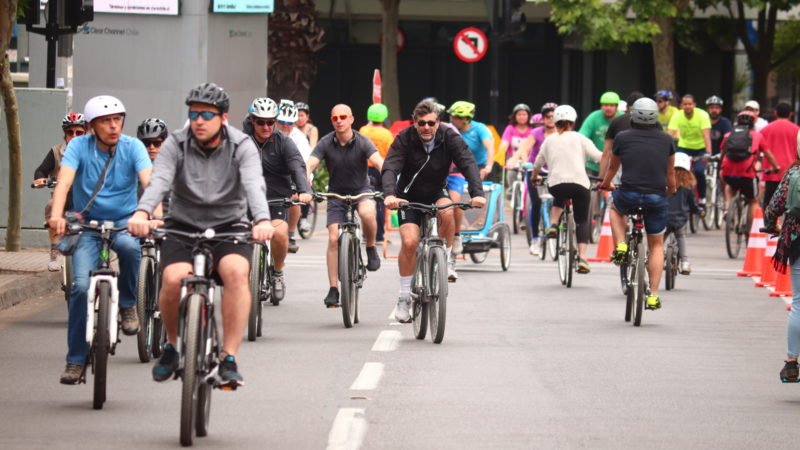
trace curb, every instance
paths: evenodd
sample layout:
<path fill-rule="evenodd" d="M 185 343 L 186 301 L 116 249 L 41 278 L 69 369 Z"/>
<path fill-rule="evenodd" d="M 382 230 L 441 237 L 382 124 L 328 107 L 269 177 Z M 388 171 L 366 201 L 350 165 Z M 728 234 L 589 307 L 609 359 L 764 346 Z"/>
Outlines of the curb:
<path fill-rule="evenodd" d="M 61 287 L 60 272 L 42 272 L 37 274 L 33 274 L 10 284 L 6 289 L 0 290 L 0 311 L 9 308 L 30 298 L 41 296 L 52 293 Z"/>

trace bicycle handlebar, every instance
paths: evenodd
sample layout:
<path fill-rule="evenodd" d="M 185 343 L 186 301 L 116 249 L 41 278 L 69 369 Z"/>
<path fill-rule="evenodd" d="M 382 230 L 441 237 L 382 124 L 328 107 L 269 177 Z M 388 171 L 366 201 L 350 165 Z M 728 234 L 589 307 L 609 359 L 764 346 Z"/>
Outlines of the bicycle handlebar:
<path fill-rule="evenodd" d="M 455 202 L 443 205 L 429 204 L 425 204 L 413 202 L 404 202 L 399 204 L 399 209 L 414 209 L 419 210 L 425 212 L 435 213 L 441 210 L 447 209 L 451 207 L 457 207 L 463 210 L 474 208 L 471 204 L 467 203 L 459 202 Z"/>
<path fill-rule="evenodd" d="M 42 188 L 46 187 L 51 189 L 56 187 L 57 183 L 57 181 L 55 180 L 51 180 L 45 183 L 31 183 L 31 188 Z"/>
<path fill-rule="evenodd" d="M 118 227 L 112 226 L 106 226 L 107 222 L 112 224 L 114 223 L 109 221 L 101 222 L 93 220 L 88 223 L 78 223 L 68 224 L 68 233 L 72 234 L 76 233 L 80 231 L 92 231 L 101 232 L 105 230 L 112 232 L 116 232 L 123 231 L 127 230 L 127 226 Z"/>
<path fill-rule="evenodd" d="M 250 230 L 233 232 L 217 232 L 211 228 L 207 229 L 202 232 L 187 232 L 179 230 L 162 228 L 156 228 L 151 231 L 152 235 L 155 240 L 162 240 L 170 235 L 184 237 L 196 241 L 228 241 L 236 243 L 239 241 L 256 242 L 251 240 L 252 234 Z"/>
<path fill-rule="evenodd" d="M 312 195 L 316 201 L 320 202 L 326 198 L 332 198 L 340 200 L 346 202 L 350 203 L 355 202 L 364 198 L 383 199 L 383 193 L 379 192 L 366 192 L 355 195 L 342 195 L 334 193 L 329 192 L 325 193 L 314 192 Z"/>
<path fill-rule="evenodd" d="M 286 207 L 299 205 L 301 206 L 306 204 L 297 200 L 286 198 L 282 199 L 278 199 L 268 200 L 268 205 L 273 206 L 275 205 L 286 206 Z"/>

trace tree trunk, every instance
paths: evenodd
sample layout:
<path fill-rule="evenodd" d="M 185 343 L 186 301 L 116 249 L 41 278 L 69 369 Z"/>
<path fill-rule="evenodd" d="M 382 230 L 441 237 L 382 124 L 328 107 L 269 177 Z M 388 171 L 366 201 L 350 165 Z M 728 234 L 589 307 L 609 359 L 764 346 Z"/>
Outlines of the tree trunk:
<path fill-rule="evenodd" d="M 750 58 L 750 62 L 752 70 L 752 98 L 760 103 L 762 114 L 768 106 L 767 89 L 768 80 L 770 72 L 770 57 L 765 55 L 763 51 L 759 51 Z"/>
<path fill-rule="evenodd" d="M 652 19 L 659 27 L 661 32 L 652 38 L 652 47 L 654 62 L 656 90 L 669 90 L 674 93 L 676 89 L 674 57 L 674 42 L 673 37 L 674 19 L 670 17 L 656 17 Z"/>
<path fill-rule="evenodd" d="M 9 164 L 9 179 L 8 218 L 6 240 L 6 251 L 14 252 L 20 250 L 21 240 L 22 192 L 22 168 L 21 151 L 20 128 L 18 110 L 18 105 L 11 78 L 8 58 L 4 54 L 0 65 L 0 96 L 2 96 L 8 134 Z"/>
<path fill-rule="evenodd" d="M 393 122 L 400 119 L 403 116 L 400 110 L 397 53 L 397 39 L 399 15 L 399 6 L 400 0 L 381 0 L 383 8 L 382 25 L 381 73 L 382 81 L 382 102 L 388 107 L 389 113 L 389 120 Z"/>

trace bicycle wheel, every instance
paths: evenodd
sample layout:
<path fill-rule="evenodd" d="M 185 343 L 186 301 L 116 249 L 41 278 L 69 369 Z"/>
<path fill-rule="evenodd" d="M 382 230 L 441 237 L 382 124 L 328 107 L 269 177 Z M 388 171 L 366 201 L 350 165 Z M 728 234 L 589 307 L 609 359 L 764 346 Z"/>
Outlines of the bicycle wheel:
<path fill-rule="evenodd" d="M 558 227 L 557 238 L 557 246 L 556 251 L 558 262 L 558 266 L 559 278 L 562 285 L 566 285 L 567 281 L 568 267 L 568 251 L 569 253 L 568 244 L 567 231 L 565 227 L 562 227 L 563 223 L 563 215 Z"/>
<path fill-rule="evenodd" d="M 142 256 L 140 264 L 137 285 L 136 307 L 138 316 L 141 324 L 139 332 L 137 334 L 137 345 L 139 360 L 144 363 L 150 361 L 153 353 L 152 350 L 155 344 L 154 329 L 155 321 L 153 304 L 154 302 L 154 263 L 152 258 L 148 256 Z"/>
<path fill-rule="evenodd" d="M 412 318 L 414 337 L 419 340 L 425 339 L 429 320 L 428 317 L 429 312 L 428 305 L 424 300 L 425 292 L 415 290 L 412 299 Z M 412 290 L 417 283 L 416 281 L 418 276 L 423 276 L 419 270 L 421 266 L 419 263 L 411 280 Z"/>
<path fill-rule="evenodd" d="M 675 276 L 677 273 L 676 267 L 677 261 L 675 249 L 670 241 L 666 245 L 664 270 L 665 270 L 665 290 L 671 290 L 674 288 L 675 280 Z"/>
<path fill-rule="evenodd" d="M 213 389 L 213 385 L 201 379 L 198 383 L 198 389 L 197 412 L 195 424 L 196 434 L 199 438 L 207 436 L 210 420 L 211 397 Z M 201 342 L 212 342 L 213 347 L 211 352 L 206 352 L 204 347 L 200 349 L 200 353 L 203 363 L 200 371 L 205 374 L 218 360 L 219 353 L 218 348 L 219 339 L 217 333 L 216 322 L 212 314 L 208 319 L 208 323 L 203 332 L 203 338 Z"/>
<path fill-rule="evenodd" d="M 471 261 L 476 264 L 480 264 L 482 263 L 487 259 L 488 255 L 488 250 L 487 252 L 483 252 L 469 253 Z"/>
<path fill-rule="evenodd" d="M 354 299 L 356 287 L 355 284 L 356 275 L 354 269 L 354 262 L 357 249 L 354 242 L 353 237 L 349 232 L 341 233 L 339 244 L 339 254 L 338 267 L 343 321 L 346 328 L 352 328 L 354 321 L 355 302 Z"/>
<path fill-rule="evenodd" d="M 623 266 L 621 266 L 621 277 L 624 278 L 623 285 L 623 292 L 626 297 L 625 321 L 630 322 L 633 317 L 634 307 L 636 299 L 636 295 L 635 290 L 629 281 L 634 279 L 637 273 L 635 265 L 631 264 L 626 264 L 623 271 Z"/>
<path fill-rule="evenodd" d="M 722 187 L 718 186 L 716 190 L 716 197 L 714 205 L 715 229 L 722 229 L 723 225 L 725 221 L 725 216 L 723 212 L 724 198 L 724 193 Z"/>
<path fill-rule="evenodd" d="M 566 214 L 565 210 L 565 214 L 567 217 L 566 224 L 567 234 L 567 247 L 568 251 L 567 256 L 566 287 L 571 289 L 574 272 L 576 268 L 577 250 L 574 219 L 571 214 Z"/>
<path fill-rule="evenodd" d="M 512 189 L 511 201 L 512 219 L 513 233 L 518 235 L 520 228 L 522 217 L 522 187 L 520 183 L 514 182 Z"/>
<path fill-rule="evenodd" d="M 646 286 L 646 276 L 645 257 L 646 253 L 644 241 L 643 240 L 637 243 L 636 268 L 636 286 L 634 290 L 636 297 L 636 302 L 634 314 L 634 326 L 641 326 L 643 308 L 645 300 Z"/>
<path fill-rule="evenodd" d="M 506 272 L 510 268 L 511 260 L 511 235 L 508 226 L 504 224 L 500 229 L 499 237 L 500 245 L 500 255 L 501 269 Z"/>
<path fill-rule="evenodd" d="M 93 354 L 94 387 L 93 398 L 93 409 L 102 409 L 103 405 L 106 400 L 107 368 L 108 358 L 110 350 L 110 320 L 109 313 L 111 293 L 111 287 L 109 283 L 104 281 L 99 283 L 97 287 L 98 303 L 98 309 L 96 317 L 96 324 Z"/>
<path fill-rule="evenodd" d="M 699 217 L 698 215 L 691 212 L 689 214 L 689 227 L 691 234 L 696 234 L 699 229 Z"/>
<path fill-rule="evenodd" d="M 303 239 L 310 239 L 314 232 L 316 227 L 317 219 L 318 202 L 312 201 L 308 206 L 309 210 L 308 213 L 307 220 L 310 226 L 306 232 L 298 228 L 298 232 Z"/>
<path fill-rule="evenodd" d="M 248 326 L 247 339 L 251 342 L 255 341 L 257 337 L 258 325 L 262 307 L 261 303 L 262 267 L 262 244 L 254 244 L 250 264 L 249 288 L 251 295 L 251 306 L 248 318 Z"/>
<path fill-rule="evenodd" d="M 739 234 L 741 215 L 740 204 L 735 197 L 730 200 L 728 207 L 725 228 L 725 233 L 726 247 L 729 258 L 734 259 L 738 257 L 741 247 L 740 234 Z"/>
<path fill-rule="evenodd" d="M 429 285 L 428 310 L 432 342 L 436 344 L 440 344 L 444 337 L 446 321 L 446 305 L 448 292 L 447 269 L 447 259 L 443 247 L 432 247 L 430 255 L 430 261 L 429 272 L 430 280 Z"/>
<path fill-rule="evenodd" d="M 591 203 L 592 207 L 591 226 L 590 243 L 598 243 L 601 234 L 606 205 L 601 193 L 596 190 L 592 190 L 591 193 L 592 198 Z"/>
<path fill-rule="evenodd" d="M 716 183 L 708 179 L 706 181 L 706 197 L 707 201 L 705 215 L 702 219 L 703 228 L 707 231 L 711 230 L 714 225 L 714 216 L 713 211 L 716 207 L 716 192 L 717 188 Z"/>
<path fill-rule="evenodd" d="M 62 288 L 64 292 L 65 302 L 69 305 L 70 296 L 73 277 L 72 260 L 72 256 L 63 256 L 62 279 Z"/>
<path fill-rule="evenodd" d="M 202 308 L 204 300 L 200 294 L 191 294 L 185 303 L 185 318 L 182 339 L 184 348 L 182 353 L 184 365 L 182 377 L 182 385 L 180 431 L 180 441 L 183 446 L 192 446 L 194 426 L 197 420 L 200 377 L 203 356 L 201 352 L 202 340 L 201 332 Z"/>

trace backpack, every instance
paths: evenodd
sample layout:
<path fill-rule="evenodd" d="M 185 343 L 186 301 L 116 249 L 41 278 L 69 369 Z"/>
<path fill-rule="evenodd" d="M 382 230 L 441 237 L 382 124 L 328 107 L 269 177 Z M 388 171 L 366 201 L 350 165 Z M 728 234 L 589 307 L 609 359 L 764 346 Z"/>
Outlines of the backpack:
<path fill-rule="evenodd" d="M 800 170 L 794 170 L 789 175 L 789 184 L 785 207 L 785 214 L 796 218 L 800 218 Z"/>
<path fill-rule="evenodd" d="M 747 159 L 752 155 L 751 151 L 752 143 L 752 137 L 748 129 L 735 128 L 727 137 L 723 148 L 725 152 L 725 157 L 735 162 L 743 161 Z"/>

